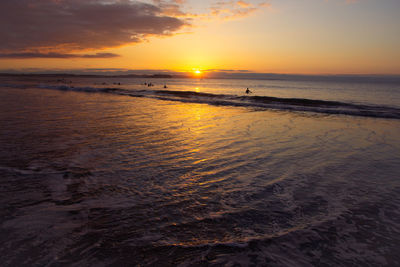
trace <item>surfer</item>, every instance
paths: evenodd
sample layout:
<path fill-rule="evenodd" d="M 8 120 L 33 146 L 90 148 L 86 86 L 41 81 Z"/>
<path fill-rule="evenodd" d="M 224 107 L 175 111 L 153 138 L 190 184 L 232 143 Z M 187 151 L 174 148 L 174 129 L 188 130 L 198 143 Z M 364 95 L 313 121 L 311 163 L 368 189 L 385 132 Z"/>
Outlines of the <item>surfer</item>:
<path fill-rule="evenodd" d="M 249 90 L 249 89 L 248 87 L 245 92 L 247 94 L 253 93 Z"/>

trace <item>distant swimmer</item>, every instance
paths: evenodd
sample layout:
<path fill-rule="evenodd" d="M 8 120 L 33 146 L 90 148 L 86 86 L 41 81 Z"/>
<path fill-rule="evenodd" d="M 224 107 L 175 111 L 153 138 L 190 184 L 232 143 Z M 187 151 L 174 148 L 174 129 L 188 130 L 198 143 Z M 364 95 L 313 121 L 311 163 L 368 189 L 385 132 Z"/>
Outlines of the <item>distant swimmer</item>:
<path fill-rule="evenodd" d="M 168 88 L 167 85 L 164 85 L 164 88 Z"/>
<path fill-rule="evenodd" d="M 249 90 L 249 89 L 248 87 L 245 92 L 247 94 L 253 93 Z"/>

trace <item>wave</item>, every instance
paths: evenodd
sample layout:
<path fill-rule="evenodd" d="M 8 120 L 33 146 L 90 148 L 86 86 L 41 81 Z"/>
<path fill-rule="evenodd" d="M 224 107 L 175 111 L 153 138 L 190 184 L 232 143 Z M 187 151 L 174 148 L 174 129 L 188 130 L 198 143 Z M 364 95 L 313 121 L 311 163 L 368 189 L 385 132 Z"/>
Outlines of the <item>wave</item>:
<path fill-rule="evenodd" d="M 185 102 L 190 103 L 197 103 L 213 105 L 247 107 L 271 109 L 289 111 L 311 112 L 327 114 L 336 114 L 357 116 L 381 118 L 400 119 L 400 108 L 384 106 L 350 103 L 335 101 L 296 98 L 284 98 L 265 96 L 243 96 L 206 93 L 190 91 L 156 90 L 141 90 L 114 88 L 77 87 L 62 85 L 40 85 L 39 88 L 62 90 L 68 91 L 95 92 L 107 93 L 119 95 L 124 95 L 134 97 L 142 97 L 153 98 L 161 100 Z"/>

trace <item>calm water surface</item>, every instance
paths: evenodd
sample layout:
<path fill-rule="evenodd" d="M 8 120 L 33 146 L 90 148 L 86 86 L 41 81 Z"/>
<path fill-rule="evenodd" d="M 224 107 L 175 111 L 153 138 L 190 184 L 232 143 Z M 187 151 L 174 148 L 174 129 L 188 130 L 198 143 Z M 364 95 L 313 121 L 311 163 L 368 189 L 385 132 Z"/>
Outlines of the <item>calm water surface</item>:
<path fill-rule="evenodd" d="M 400 119 L 342 115 L 323 112 L 295 112 L 289 109 L 272 109 L 255 106 L 216 105 L 212 103 L 197 103 L 198 95 L 161 100 L 142 93 L 136 97 L 106 92 L 96 93 L 86 88 L 103 88 L 98 80 L 80 80 L 68 85 L 31 79 L 17 80 L 7 79 L 0 90 L 0 258 L 4 266 L 86 266 L 125 265 L 184 266 L 214 265 L 323 266 L 351 265 L 370 266 L 395 266 L 400 264 Z M 355 94 L 360 85 L 353 85 L 357 90 L 336 97 L 323 91 L 319 93 L 325 97 L 307 97 L 306 89 L 282 90 L 273 96 L 327 100 L 394 108 L 399 107 L 397 85 L 374 91 L 378 100 Z M 209 86 L 208 93 L 230 95 L 242 85 L 236 88 Z M 143 90 L 137 82 L 121 89 L 128 90 Z M 178 84 L 169 86 L 168 90 L 179 91 Z M 392 94 L 393 98 L 384 100 L 386 94 Z M 321 86 L 314 83 L 312 91 Z"/>

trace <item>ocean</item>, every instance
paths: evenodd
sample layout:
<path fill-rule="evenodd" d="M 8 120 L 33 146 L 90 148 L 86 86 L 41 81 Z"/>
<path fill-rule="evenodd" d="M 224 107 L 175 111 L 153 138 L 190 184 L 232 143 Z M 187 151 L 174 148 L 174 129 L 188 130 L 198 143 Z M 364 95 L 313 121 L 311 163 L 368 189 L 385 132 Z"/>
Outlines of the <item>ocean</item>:
<path fill-rule="evenodd" d="M 400 79 L 354 77 L 350 79 L 308 77 L 261 80 L 251 79 L 155 79 L 70 76 L 0 76 L 0 261 L 2 266 L 303 266 L 400 266 Z M 244 93 L 248 87 L 252 94 Z"/>

